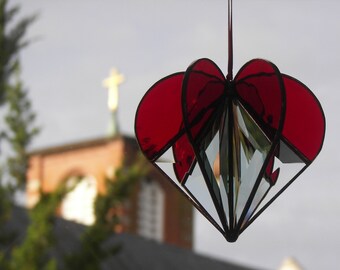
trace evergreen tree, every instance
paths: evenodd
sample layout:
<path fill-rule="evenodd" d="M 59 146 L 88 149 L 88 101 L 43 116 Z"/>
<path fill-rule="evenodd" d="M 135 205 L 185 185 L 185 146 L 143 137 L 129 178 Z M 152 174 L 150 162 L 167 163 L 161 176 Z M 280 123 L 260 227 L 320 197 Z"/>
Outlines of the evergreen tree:
<path fill-rule="evenodd" d="M 0 106 L 5 104 L 7 95 L 13 87 L 10 86 L 10 82 L 18 66 L 19 53 L 22 48 L 26 46 L 29 43 L 24 39 L 28 26 L 34 21 L 36 16 L 30 16 L 16 20 L 19 10 L 19 6 L 8 7 L 8 0 L 0 0 Z M 5 177 L 3 176 L 4 166 L 1 164 L 0 169 L 1 173 L 0 178 L 0 189 L 1 197 L 0 201 L 1 205 L 0 218 L 0 232 L 2 232 L 1 226 L 6 218 L 7 219 L 10 213 L 10 201 L 11 195 L 8 188 L 4 182 L 9 182 L 5 181 Z M 4 131 L 0 129 L 0 139 L 3 139 Z"/>
<path fill-rule="evenodd" d="M 29 43 L 24 38 L 28 26 L 34 21 L 35 16 L 26 17 L 18 21 L 14 21 L 15 17 L 19 11 L 19 6 L 8 7 L 8 0 L 0 0 L 0 105 L 6 105 L 7 112 L 5 116 L 6 129 L 1 132 L 2 137 L 9 146 L 11 151 L 7 161 L 7 167 L 10 178 L 11 189 L 9 189 L 0 182 L 0 193 L 1 197 L 0 202 L 0 210 L 4 210 L 0 215 L 0 226 L 3 224 L 8 216 L 13 192 L 24 189 L 26 181 L 26 174 L 28 166 L 28 160 L 27 149 L 32 140 L 37 134 L 39 130 L 35 125 L 35 114 L 32 109 L 32 105 L 28 96 L 28 91 L 24 88 L 20 78 L 19 51 Z M 20 245 L 9 251 L 7 257 L 0 253 L 0 265 L 1 269 L 10 270 L 22 269 L 33 270 L 53 270 L 57 269 L 56 260 L 52 258 L 50 251 L 54 244 L 53 230 L 55 221 L 55 212 L 66 192 L 65 187 L 60 187 L 56 192 L 49 194 L 41 193 L 39 202 L 29 212 L 30 223 L 22 243 Z"/>

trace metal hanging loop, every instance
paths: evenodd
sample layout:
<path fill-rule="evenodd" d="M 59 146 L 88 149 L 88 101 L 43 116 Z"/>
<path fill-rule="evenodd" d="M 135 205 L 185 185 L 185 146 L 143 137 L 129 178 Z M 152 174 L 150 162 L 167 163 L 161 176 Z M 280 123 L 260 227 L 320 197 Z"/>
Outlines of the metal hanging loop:
<path fill-rule="evenodd" d="M 226 77 L 228 81 L 232 81 L 233 79 L 233 40 L 232 21 L 232 0 L 228 0 L 228 68 L 227 77 Z"/>

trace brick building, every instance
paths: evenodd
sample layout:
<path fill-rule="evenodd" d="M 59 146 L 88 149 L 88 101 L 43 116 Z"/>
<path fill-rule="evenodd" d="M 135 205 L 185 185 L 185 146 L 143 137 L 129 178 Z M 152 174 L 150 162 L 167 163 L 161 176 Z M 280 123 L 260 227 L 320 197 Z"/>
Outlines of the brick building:
<path fill-rule="evenodd" d="M 118 135 L 111 138 L 104 138 L 47 148 L 35 151 L 30 154 L 30 164 L 27 176 L 27 203 L 30 208 L 39 200 L 39 190 L 46 192 L 53 192 L 62 181 L 72 181 L 80 179 L 77 185 L 65 198 L 60 207 L 60 217 L 90 226 L 94 221 L 93 202 L 97 194 L 105 191 L 105 179 L 114 175 L 115 170 L 121 166 L 123 161 L 131 162 L 139 151 L 135 139 L 127 136 Z M 147 176 L 139 180 L 131 196 L 124 205 L 121 231 L 136 234 L 161 242 L 168 243 L 187 248 L 192 248 L 193 211 L 190 204 L 165 178 L 162 174 L 152 168 Z"/>

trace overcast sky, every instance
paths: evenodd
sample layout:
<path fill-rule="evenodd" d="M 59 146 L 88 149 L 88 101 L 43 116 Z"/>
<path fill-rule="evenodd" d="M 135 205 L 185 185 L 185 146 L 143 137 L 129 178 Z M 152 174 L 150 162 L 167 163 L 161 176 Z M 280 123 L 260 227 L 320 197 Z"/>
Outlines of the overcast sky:
<path fill-rule="evenodd" d="M 227 66 L 227 0 L 165 0 L 125 1 L 103 0 L 14 0 L 22 6 L 22 15 L 38 13 L 39 18 L 29 31 L 29 37 L 36 41 L 22 53 L 23 79 L 30 92 L 42 131 L 34 144 L 35 148 L 61 144 L 91 138 L 105 136 L 109 117 L 106 105 L 107 92 L 101 85 L 112 67 L 116 67 L 125 75 L 126 81 L 120 88 L 119 122 L 122 132 L 133 135 L 134 115 L 138 104 L 143 95 L 154 82 L 169 74 L 186 69 L 191 62 L 199 58 L 208 57 L 217 63 L 224 72 Z M 236 243 L 230 244 L 201 216 L 196 215 L 195 251 L 223 259 L 276 270 L 285 257 L 293 256 L 307 269 L 338 269 L 340 262 L 340 183 L 337 169 L 340 163 L 338 142 L 340 127 L 339 109 L 340 33 L 340 1 L 322 0 L 234 0 L 234 73 L 250 59 L 259 57 L 271 60 L 284 73 L 294 76 L 311 88 L 322 104 L 327 120 L 326 138 L 323 150 L 312 166 L 255 222 L 244 232 Z"/>

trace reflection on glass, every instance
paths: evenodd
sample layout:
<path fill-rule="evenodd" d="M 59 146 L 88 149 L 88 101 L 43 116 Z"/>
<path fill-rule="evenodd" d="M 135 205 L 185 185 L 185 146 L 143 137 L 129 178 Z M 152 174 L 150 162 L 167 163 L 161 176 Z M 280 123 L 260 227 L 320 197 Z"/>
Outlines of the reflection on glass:
<path fill-rule="evenodd" d="M 254 120 L 244 109 L 241 104 L 234 104 L 233 109 L 235 122 L 234 129 L 234 161 L 235 171 L 239 173 L 239 187 L 236 194 L 237 200 L 235 203 L 236 211 L 236 215 L 238 220 L 241 218 L 243 211 L 247 211 L 246 218 L 249 213 L 245 208 L 249 204 L 248 200 L 251 200 L 250 196 L 252 192 L 270 148 L 271 146 L 271 142 L 266 136 Z M 251 203 L 248 207 L 255 207 Z"/>

